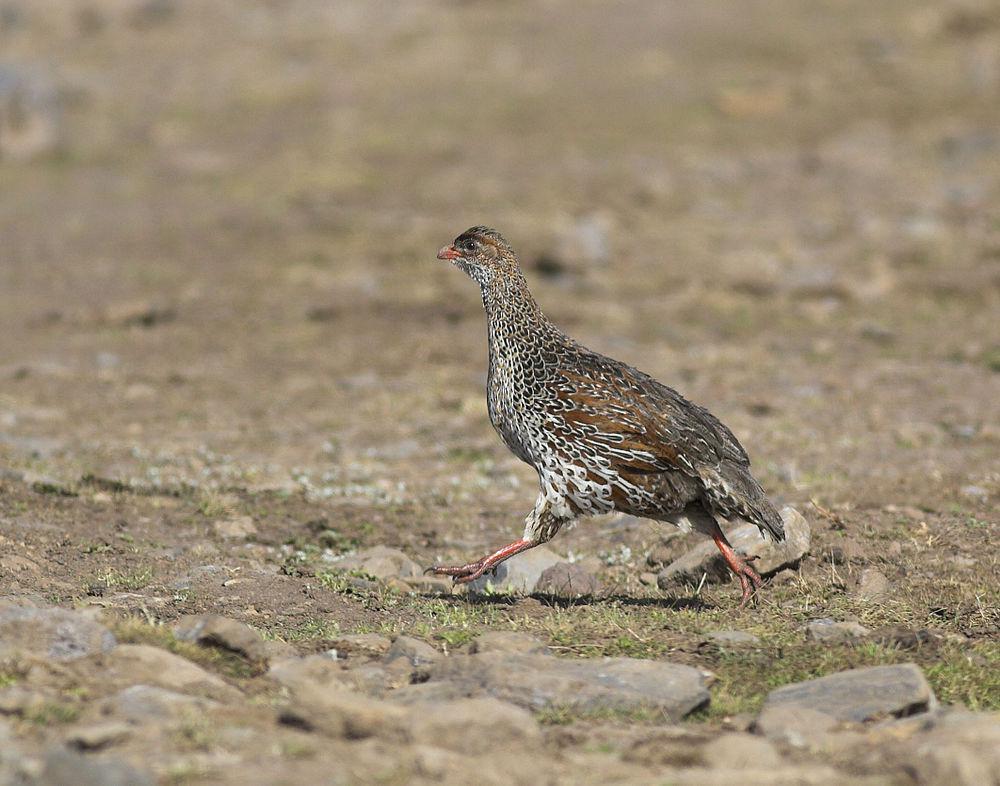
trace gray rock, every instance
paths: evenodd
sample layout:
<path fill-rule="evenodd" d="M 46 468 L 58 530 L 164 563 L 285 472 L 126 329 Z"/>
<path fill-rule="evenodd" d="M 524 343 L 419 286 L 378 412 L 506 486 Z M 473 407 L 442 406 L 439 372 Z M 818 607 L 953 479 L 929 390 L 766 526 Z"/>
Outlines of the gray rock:
<path fill-rule="evenodd" d="M 347 555 L 330 564 L 332 570 L 359 573 L 381 580 L 392 578 L 400 578 L 404 580 L 421 576 L 422 572 L 420 566 L 400 550 L 382 546 L 377 546 Z"/>
<path fill-rule="evenodd" d="M 838 723 L 835 718 L 811 708 L 792 704 L 775 704 L 769 706 L 765 706 L 753 724 L 753 730 L 773 741 L 798 748 L 817 749 L 821 747 L 827 736 Z"/>
<path fill-rule="evenodd" d="M 751 524 L 741 524 L 727 531 L 727 535 L 736 552 L 745 556 L 756 556 L 753 566 L 762 576 L 769 576 L 787 567 L 794 566 L 809 552 L 811 533 L 808 522 L 795 509 L 786 506 L 780 512 L 785 527 L 786 539 L 780 542 L 765 540 L 756 526 Z M 707 539 L 662 569 L 657 577 L 657 584 L 663 590 L 677 584 L 698 584 L 704 574 L 712 581 L 728 581 L 729 572 L 721 555 L 713 542 Z"/>
<path fill-rule="evenodd" d="M 705 764 L 712 767 L 735 770 L 774 768 L 781 765 L 781 758 L 773 745 L 766 739 L 743 733 L 725 733 L 709 741 L 701 751 L 701 757 Z"/>
<path fill-rule="evenodd" d="M 54 703 L 57 699 L 52 694 L 51 689 L 45 689 L 39 690 L 17 684 L 15 684 L 0 690 L 0 714 L 9 715 L 29 716 L 41 712 L 47 704 Z"/>
<path fill-rule="evenodd" d="M 42 72 L 8 66 L 0 66 L 0 159 L 26 161 L 51 152 L 58 148 L 61 141 L 61 112 L 59 94 L 52 79 Z"/>
<path fill-rule="evenodd" d="M 16 744 L 10 725 L 7 721 L 0 719 L 0 784 L 18 785 L 24 780 L 20 780 L 24 767 L 21 750 Z"/>
<path fill-rule="evenodd" d="M 760 643 L 759 637 L 744 631 L 734 630 L 725 630 L 721 631 L 714 631 L 707 634 L 706 639 L 721 646 L 753 646 Z"/>
<path fill-rule="evenodd" d="M 385 695 L 386 699 L 395 704 L 407 706 L 434 704 L 445 701 L 454 701 L 487 694 L 470 690 L 467 685 L 441 681 L 433 681 L 405 685 Z"/>
<path fill-rule="evenodd" d="M 410 736 L 413 741 L 471 755 L 488 754 L 505 745 L 516 746 L 520 750 L 540 744 L 541 734 L 538 724 L 530 713 L 524 709 L 492 698 L 485 697 L 433 703 L 421 708 L 420 712 L 411 713 Z"/>
<path fill-rule="evenodd" d="M 343 678 L 345 683 L 348 688 L 360 693 L 378 698 L 383 698 L 391 691 L 410 685 L 413 671 L 410 667 L 403 668 L 396 666 L 403 663 L 402 659 L 397 661 L 389 667 L 371 663 L 345 671 Z"/>
<path fill-rule="evenodd" d="M 248 626 L 235 620 L 215 614 L 204 614 L 182 616 L 173 626 L 174 635 L 180 640 L 196 642 L 200 645 L 224 649 L 238 654 L 254 662 L 264 662 L 268 660 L 271 650 L 259 634 Z"/>
<path fill-rule="evenodd" d="M 862 571 L 854 594 L 860 600 L 868 602 L 878 602 L 886 599 L 890 593 L 891 587 L 889 580 L 882 572 L 874 568 L 867 568 Z"/>
<path fill-rule="evenodd" d="M 363 739 L 374 737 L 398 742 L 408 738 L 410 721 L 409 714 L 405 708 L 383 701 L 361 695 L 343 688 L 331 687 L 305 692 L 296 692 L 291 703 L 280 712 L 282 722 L 338 738 Z"/>
<path fill-rule="evenodd" d="M 936 718 L 929 732 L 915 736 L 906 747 L 904 758 L 920 784 L 948 784 L 952 786 L 1000 786 L 1000 714 L 956 711 L 942 714 Z"/>
<path fill-rule="evenodd" d="M 126 740 L 132 734 L 132 727 L 126 723 L 118 722 L 104 722 L 77 728 L 68 733 L 66 737 L 66 743 L 71 747 L 81 750 L 98 750 Z"/>
<path fill-rule="evenodd" d="M 872 631 L 856 622 L 846 621 L 837 621 L 827 618 L 820 618 L 809 622 L 806 627 L 806 638 L 815 641 L 832 643 L 859 639 L 869 635 Z"/>
<path fill-rule="evenodd" d="M 131 723 L 140 724 L 169 720 L 192 714 L 200 715 L 208 710 L 222 705 L 210 699 L 182 694 L 167 689 L 149 685 L 133 685 L 121 691 L 104 702 L 103 709 L 105 714 L 123 719 Z"/>
<path fill-rule="evenodd" d="M 44 768 L 36 782 L 48 786 L 154 786 L 155 780 L 151 775 L 135 768 L 126 762 L 114 759 L 104 758 L 93 759 L 67 749 L 54 749 L 45 755 Z"/>
<path fill-rule="evenodd" d="M 544 570 L 535 584 L 534 592 L 564 598 L 574 598 L 597 595 L 603 589 L 602 585 L 595 575 L 577 563 L 561 562 Z"/>
<path fill-rule="evenodd" d="M 430 671 L 431 682 L 421 687 L 428 690 L 417 698 L 427 698 L 436 689 L 444 688 L 451 697 L 464 695 L 470 697 L 487 695 L 533 710 L 555 707 L 567 707 L 578 711 L 651 709 L 676 720 L 708 702 L 709 696 L 704 675 L 696 669 L 678 664 L 623 658 L 609 658 L 577 661 L 532 654 L 517 654 L 496 651 L 472 655 L 446 658 Z"/>
<path fill-rule="evenodd" d="M 539 546 L 508 559 L 496 567 L 495 571 L 487 573 L 468 585 L 470 592 L 481 593 L 492 591 L 514 594 L 528 594 L 534 591 L 537 583 L 544 571 L 564 560 L 546 546 Z"/>
<path fill-rule="evenodd" d="M 438 662 L 443 658 L 443 654 L 427 643 L 407 636 L 400 636 L 395 639 L 383 658 L 384 664 L 389 664 L 398 659 L 404 659 L 412 668 L 421 668 L 428 667 Z"/>
<path fill-rule="evenodd" d="M 152 646 L 144 645 L 120 645 L 107 656 L 105 673 L 108 678 L 131 684 L 139 683 L 206 696 L 225 701 L 239 697 L 239 691 L 199 666 L 179 656 Z"/>
<path fill-rule="evenodd" d="M 92 655 L 110 652 L 116 645 L 116 640 L 109 630 L 94 620 L 86 613 L 51 607 L 41 607 L 30 605 L 18 598 L 0 599 L 0 658 L 10 657 L 20 652 L 49 658 L 60 661 L 67 661 Z"/>
<path fill-rule="evenodd" d="M 333 646 L 339 654 L 343 653 L 352 658 L 356 656 L 373 658 L 382 656 L 390 649 L 392 642 L 388 637 L 373 633 L 359 634 L 338 636 L 333 642 Z"/>
<path fill-rule="evenodd" d="M 809 681 L 787 685 L 772 691 L 767 697 L 762 712 L 777 706 L 791 706 L 814 710 L 840 721 L 862 722 L 892 716 L 901 716 L 929 710 L 936 705 L 936 699 L 921 671 L 914 663 L 871 667 L 846 671 Z"/>
<path fill-rule="evenodd" d="M 312 655 L 304 658 L 291 658 L 274 663 L 267 673 L 267 677 L 287 688 L 294 693 L 307 693 L 313 690 L 334 687 L 344 688 L 347 683 L 346 673 L 342 664 L 323 655 Z"/>
<path fill-rule="evenodd" d="M 470 653 L 502 652 L 509 653 L 550 654 L 548 647 L 538 639 L 526 633 L 505 631 L 488 631 L 481 634 L 470 644 Z"/>

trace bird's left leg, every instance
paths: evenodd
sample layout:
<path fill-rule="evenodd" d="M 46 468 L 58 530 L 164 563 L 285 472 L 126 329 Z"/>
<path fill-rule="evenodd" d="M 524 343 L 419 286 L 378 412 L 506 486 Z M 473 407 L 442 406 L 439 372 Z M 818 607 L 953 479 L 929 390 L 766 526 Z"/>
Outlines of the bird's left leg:
<path fill-rule="evenodd" d="M 499 549 L 477 561 L 460 566 L 434 566 L 425 571 L 437 575 L 452 576 L 455 583 L 468 583 L 477 579 L 487 571 L 493 569 L 506 559 L 550 540 L 570 518 L 557 515 L 544 495 L 540 495 L 534 509 L 526 518 L 525 529 L 521 538 Z"/>

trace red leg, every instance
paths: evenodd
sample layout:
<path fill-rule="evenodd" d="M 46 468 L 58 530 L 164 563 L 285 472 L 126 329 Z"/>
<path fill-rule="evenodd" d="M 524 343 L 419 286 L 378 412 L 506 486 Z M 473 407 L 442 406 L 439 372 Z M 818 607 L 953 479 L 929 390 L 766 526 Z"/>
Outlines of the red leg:
<path fill-rule="evenodd" d="M 737 555 L 716 522 L 711 535 L 728 566 L 741 583 L 742 595 L 739 608 L 744 608 L 757 589 L 761 587 L 763 582 L 759 574 L 749 565 L 747 560 Z"/>
<path fill-rule="evenodd" d="M 433 574 L 452 576 L 455 583 L 467 583 L 473 581 L 508 558 L 533 547 L 539 542 L 521 539 L 510 544 L 477 561 L 460 566 L 433 566 L 425 571 Z"/>

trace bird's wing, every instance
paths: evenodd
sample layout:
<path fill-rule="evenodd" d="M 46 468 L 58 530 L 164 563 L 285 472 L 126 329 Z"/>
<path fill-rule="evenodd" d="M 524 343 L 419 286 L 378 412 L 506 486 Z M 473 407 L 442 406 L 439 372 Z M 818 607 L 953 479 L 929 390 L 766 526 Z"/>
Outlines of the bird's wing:
<path fill-rule="evenodd" d="M 708 411 L 688 401 L 676 391 L 635 369 L 594 353 L 584 363 L 574 362 L 575 369 L 560 371 L 560 395 L 565 403 L 559 416 L 568 428 L 586 432 L 587 441 L 595 441 L 618 462 L 624 462 L 635 471 L 658 472 L 673 470 L 697 478 L 703 477 L 704 470 L 717 468 L 724 462 L 747 468 L 750 462 L 746 452 L 731 431 Z"/>

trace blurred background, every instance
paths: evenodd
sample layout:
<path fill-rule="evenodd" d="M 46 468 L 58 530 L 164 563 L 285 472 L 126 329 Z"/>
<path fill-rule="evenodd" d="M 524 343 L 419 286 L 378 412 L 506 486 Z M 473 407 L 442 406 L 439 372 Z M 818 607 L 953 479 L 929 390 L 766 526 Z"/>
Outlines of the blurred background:
<path fill-rule="evenodd" d="M 185 487 L 291 492 L 380 521 L 374 540 L 455 555 L 515 534 L 534 499 L 534 476 L 507 452 L 490 428 L 485 409 L 486 330 L 476 287 L 434 253 L 470 224 L 492 224 L 514 243 L 537 298 L 553 320 L 587 345 L 640 367 L 717 412 L 748 446 L 762 480 L 778 500 L 874 510 L 905 505 L 991 517 L 1000 479 L 1000 6 L 995 2 L 593 2 L 570 0 L 357 2 L 308 0 L 2 0 L 0 20 L 0 454 L 9 472 L 71 484 L 88 475 L 150 490 Z"/>

